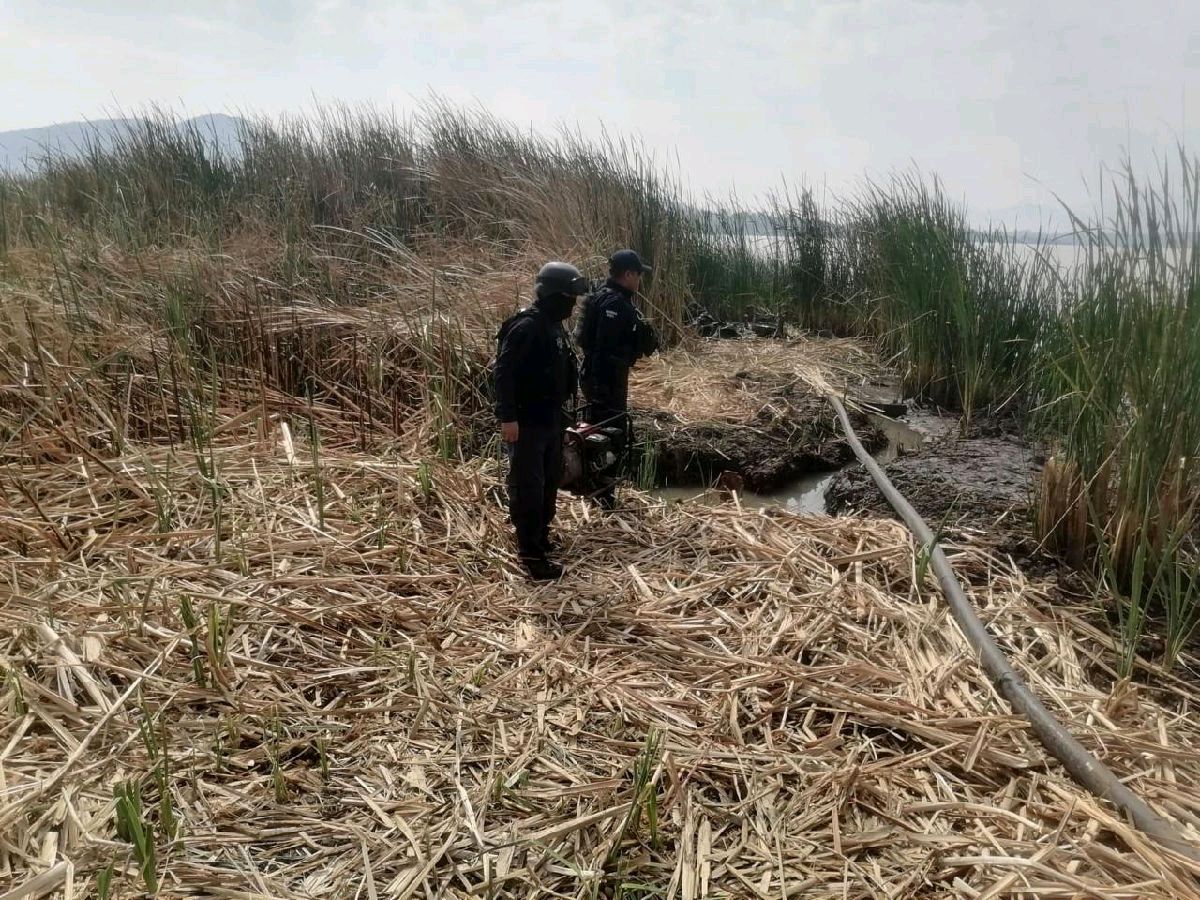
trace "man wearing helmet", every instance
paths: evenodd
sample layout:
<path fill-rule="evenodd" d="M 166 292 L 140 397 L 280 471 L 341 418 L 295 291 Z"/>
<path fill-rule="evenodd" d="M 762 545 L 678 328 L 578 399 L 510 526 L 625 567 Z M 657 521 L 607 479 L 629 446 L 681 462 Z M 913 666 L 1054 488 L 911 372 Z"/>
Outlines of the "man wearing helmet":
<path fill-rule="evenodd" d="M 571 315 L 577 298 L 587 291 L 587 283 L 577 268 L 564 262 L 549 262 L 536 275 L 534 302 L 506 321 L 499 331 L 495 369 L 496 413 L 510 463 L 507 479 L 510 517 L 515 531 L 518 553 L 530 576 L 538 581 L 562 577 L 562 566 L 548 558 L 552 549 L 549 528 L 555 516 L 558 484 L 561 476 L 563 437 L 566 424 L 562 406 L 574 395 L 577 379 L 576 361 L 562 323 Z"/>
<path fill-rule="evenodd" d="M 633 297 L 640 289 L 643 274 L 652 271 L 632 249 L 615 252 L 609 259 L 609 278 L 598 292 L 588 297 L 576 328 L 576 342 L 584 354 L 581 370 L 581 383 L 587 406 L 587 421 L 593 425 L 606 424 L 624 428 L 629 436 L 628 407 L 628 385 L 629 371 L 638 359 L 652 354 L 658 347 L 658 335 L 633 304 Z M 610 487 L 597 497 L 601 505 L 610 508 L 615 505 L 615 489 Z"/>

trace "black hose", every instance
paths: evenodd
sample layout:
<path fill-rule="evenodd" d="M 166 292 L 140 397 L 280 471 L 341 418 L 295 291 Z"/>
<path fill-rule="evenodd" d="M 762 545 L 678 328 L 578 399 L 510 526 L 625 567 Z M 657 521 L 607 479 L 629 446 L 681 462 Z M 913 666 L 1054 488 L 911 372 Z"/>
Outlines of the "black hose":
<path fill-rule="evenodd" d="M 1012 667 L 970 604 L 947 559 L 924 520 L 892 484 L 876 461 L 862 446 L 839 399 L 827 394 L 837 413 L 848 442 L 883 494 L 921 544 L 928 549 L 929 561 L 952 613 L 962 632 L 979 657 L 982 666 L 998 691 L 1016 711 L 1025 716 L 1043 747 L 1060 762 L 1078 783 L 1091 792 L 1111 802 L 1128 815 L 1134 826 L 1163 847 L 1200 863 L 1200 850 L 1184 838 L 1178 828 L 1158 814 L 1119 780 L 1111 770 L 1089 752 L 1046 708 Z"/>

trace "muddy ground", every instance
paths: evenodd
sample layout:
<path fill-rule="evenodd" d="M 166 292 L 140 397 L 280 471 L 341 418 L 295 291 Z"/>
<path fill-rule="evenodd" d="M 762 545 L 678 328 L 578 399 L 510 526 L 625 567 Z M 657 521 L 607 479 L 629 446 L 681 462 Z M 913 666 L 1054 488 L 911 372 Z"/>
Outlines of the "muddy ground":
<path fill-rule="evenodd" d="M 970 530 L 991 537 L 1003 549 L 1025 556 L 1034 553 L 1030 537 L 1031 489 L 1044 461 L 1043 453 L 1019 434 L 996 427 L 979 429 L 984 436 L 960 438 L 955 420 L 945 419 L 939 436 L 915 449 L 905 450 L 883 466 L 890 480 L 934 530 Z M 855 464 L 837 474 L 826 497 L 830 514 L 861 514 L 896 517 L 866 470 Z"/>
<path fill-rule="evenodd" d="M 768 372 L 743 370 L 732 377 L 757 395 L 763 404 L 748 421 L 683 421 L 676 414 L 659 410 L 634 409 L 635 440 L 655 444 L 658 480 L 665 486 L 708 486 L 727 472 L 737 474 L 745 488 L 758 493 L 769 493 L 807 473 L 836 470 L 854 459 L 853 452 L 842 435 L 832 406 L 802 383 Z M 887 445 L 886 436 L 862 415 L 854 415 L 854 425 L 865 445 L 874 453 Z"/>
<path fill-rule="evenodd" d="M 884 464 L 885 471 L 896 486 L 931 523 L 941 522 L 976 527 L 988 527 L 1000 520 L 1022 514 L 1028 509 L 1031 479 L 1039 470 L 1042 458 L 1018 435 L 1003 436 L 968 439 L 943 438 L 918 449 L 902 451 L 896 459 Z M 835 479 L 829 494 L 830 511 L 840 513 L 861 512 L 890 515 L 891 509 L 866 471 L 860 465 L 848 468 Z"/>

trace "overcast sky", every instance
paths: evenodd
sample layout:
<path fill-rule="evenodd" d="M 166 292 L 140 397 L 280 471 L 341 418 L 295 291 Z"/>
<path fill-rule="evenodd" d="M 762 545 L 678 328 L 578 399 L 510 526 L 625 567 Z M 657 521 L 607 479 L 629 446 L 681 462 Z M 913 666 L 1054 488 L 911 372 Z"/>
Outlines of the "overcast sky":
<path fill-rule="evenodd" d="M 938 175 L 977 212 L 1011 217 L 1016 207 L 1050 201 L 1051 189 L 1081 205 L 1102 163 L 1116 163 L 1127 146 L 1144 166 L 1182 140 L 1200 153 L 1200 2 L 1196 0 L 991 0 L 987 3 L 919 0 L 817 0 L 811 3 L 587 0 L 558 2 L 487 2 L 386 0 L 227 0 L 135 2 L 131 0 L 0 0 L 0 131 L 113 114 L 155 101 L 194 114 L 211 111 L 280 113 L 310 107 L 315 100 L 362 102 L 408 110 L 431 91 L 458 102 L 479 103 L 509 120 L 550 130 L 560 123 L 634 134 L 681 167 L 693 189 L 753 197 L 787 179 L 838 192 L 912 162 Z"/>

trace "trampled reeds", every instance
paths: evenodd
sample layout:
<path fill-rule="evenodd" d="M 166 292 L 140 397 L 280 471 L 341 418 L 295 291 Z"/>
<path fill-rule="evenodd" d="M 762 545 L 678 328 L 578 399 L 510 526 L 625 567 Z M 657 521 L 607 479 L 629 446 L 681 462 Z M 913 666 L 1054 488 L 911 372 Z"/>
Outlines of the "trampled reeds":
<path fill-rule="evenodd" d="M 580 501 L 564 502 L 560 524 L 570 574 L 560 586 L 529 586 L 511 555 L 496 463 L 422 463 L 358 449 L 339 409 L 318 401 L 323 514 L 308 440 L 273 423 L 227 422 L 211 463 L 226 506 L 220 524 L 209 516 L 210 491 L 183 448 L 25 466 L 19 475 L 29 497 L 7 490 L 1 519 L 5 597 L 0 609 L 5 803 L 0 808 L 0 864 L 16 886 L 63 859 L 72 863 L 75 888 L 128 896 L 157 886 L 160 896 L 781 896 L 964 896 L 996 891 L 1137 898 L 1196 896 L 1193 868 L 1149 845 L 1101 803 L 1077 790 L 1005 710 L 928 585 L 919 585 L 914 546 L 898 523 L 746 512 L 733 500 L 715 507 L 670 506 L 629 494 L 624 512 L 602 517 Z M 1090 673 L 1107 671 L 1112 641 L 1016 570 L 973 547 L 950 547 L 957 567 L 977 586 L 972 597 L 1031 682 L 1132 787 L 1199 839 L 1198 753 L 1186 686 L 1144 661 L 1158 689 L 1098 691 Z M 162 533 L 153 493 L 160 484 L 174 497 L 173 530 Z"/>

